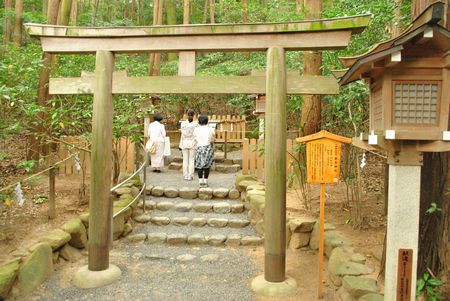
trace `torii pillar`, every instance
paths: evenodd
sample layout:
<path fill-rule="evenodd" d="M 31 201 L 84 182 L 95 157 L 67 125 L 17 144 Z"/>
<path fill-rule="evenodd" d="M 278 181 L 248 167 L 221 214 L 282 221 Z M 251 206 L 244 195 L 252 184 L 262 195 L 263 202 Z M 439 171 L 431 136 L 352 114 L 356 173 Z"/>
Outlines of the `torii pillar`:
<path fill-rule="evenodd" d="M 286 242 L 286 139 L 286 100 L 287 96 L 286 81 L 285 50 L 280 47 L 273 47 L 268 49 L 267 56 L 266 101 L 265 121 L 266 125 L 265 138 L 265 176 L 266 182 L 265 231 L 265 264 L 264 275 L 257 276 L 252 282 L 252 289 L 262 295 L 271 297 L 286 296 L 296 291 L 297 287 L 296 280 L 285 275 L 286 252 L 285 248 Z"/>

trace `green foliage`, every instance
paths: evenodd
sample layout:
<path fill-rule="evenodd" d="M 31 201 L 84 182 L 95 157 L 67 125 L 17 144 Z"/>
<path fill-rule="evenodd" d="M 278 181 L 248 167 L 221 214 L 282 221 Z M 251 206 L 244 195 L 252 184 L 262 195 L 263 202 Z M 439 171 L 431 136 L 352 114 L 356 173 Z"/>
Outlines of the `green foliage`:
<path fill-rule="evenodd" d="M 37 162 L 34 160 L 23 160 L 25 161 L 21 161 L 18 165 L 17 163 L 16 168 L 23 169 L 27 172 L 31 172 L 36 164 Z"/>
<path fill-rule="evenodd" d="M 34 196 L 34 203 L 37 204 L 41 204 L 47 201 L 47 196 L 43 195 L 38 195 Z"/>
<path fill-rule="evenodd" d="M 425 272 L 421 278 L 417 280 L 416 295 L 418 296 L 422 294 L 425 298 L 425 301 L 437 301 L 441 300 L 441 294 L 437 289 L 442 285 L 442 281 L 436 278 L 432 278 L 429 274 Z"/>
<path fill-rule="evenodd" d="M 427 215 L 428 214 L 432 214 L 433 213 L 442 211 L 442 209 L 437 207 L 437 204 L 434 202 L 432 202 L 430 206 L 431 207 L 426 210 Z"/>

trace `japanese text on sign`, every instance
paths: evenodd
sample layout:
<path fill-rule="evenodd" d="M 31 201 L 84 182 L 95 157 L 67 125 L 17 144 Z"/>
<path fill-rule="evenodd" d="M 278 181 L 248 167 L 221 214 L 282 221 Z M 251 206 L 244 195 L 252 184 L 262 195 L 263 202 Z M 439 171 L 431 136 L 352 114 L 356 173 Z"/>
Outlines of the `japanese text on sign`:
<path fill-rule="evenodd" d="M 340 160 L 341 144 L 342 143 L 325 138 L 307 142 L 307 181 L 310 183 L 334 183 L 338 181 L 340 172 Z"/>

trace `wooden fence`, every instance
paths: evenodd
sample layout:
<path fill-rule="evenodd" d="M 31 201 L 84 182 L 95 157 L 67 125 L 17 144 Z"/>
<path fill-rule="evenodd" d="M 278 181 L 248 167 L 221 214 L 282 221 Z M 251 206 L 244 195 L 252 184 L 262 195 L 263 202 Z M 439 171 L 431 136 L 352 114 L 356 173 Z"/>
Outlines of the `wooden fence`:
<path fill-rule="evenodd" d="M 216 142 L 223 143 L 221 142 L 238 143 L 243 143 L 243 139 L 245 139 L 246 129 L 246 120 L 245 116 L 219 115 L 209 115 L 208 118 L 210 122 L 216 122 Z M 183 120 L 187 119 L 187 115 L 183 115 Z"/>
<path fill-rule="evenodd" d="M 243 139 L 242 164 L 242 173 L 256 175 L 260 179 L 264 179 L 264 140 L 252 139 Z M 293 170 L 294 163 L 295 160 L 293 156 L 295 156 L 294 149 L 295 143 L 296 145 L 295 139 L 287 139 L 287 145 L 286 149 L 287 153 L 286 168 L 286 172 L 288 176 Z"/>
<path fill-rule="evenodd" d="M 62 141 L 59 146 L 58 157 L 61 159 L 67 158 L 71 154 L 79 151 L 79 161 L 87 176 L 91 171 L 90 165 L 91 163 L 90 153 L 71 146 L 72 145 L 82 148 L 87 149 L 89 148 L 89 143 L 84 137 L 76 136 L 66 136 L 61 138 Z M 129 173 L 134 172 L 135 168 L 135 145 L 128 137 L 124 137 L 119 140 L 117 144 L 113 144 L 113 148 L 117 149 L 120 165 L 120 170 Z M 74 158 L 68 160 L 59 166 L 59 174 L 69 175 L 76 174 L 81 174 L 82 170 L 77 170 L 76 165 L 76 159 Z"/>

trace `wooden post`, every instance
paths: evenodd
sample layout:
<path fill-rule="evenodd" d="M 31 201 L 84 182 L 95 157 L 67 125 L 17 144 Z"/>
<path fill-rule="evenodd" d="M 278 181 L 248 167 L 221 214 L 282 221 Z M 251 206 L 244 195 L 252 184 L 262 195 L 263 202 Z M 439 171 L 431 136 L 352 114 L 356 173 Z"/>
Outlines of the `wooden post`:
<path fill-rule="evenodd" d="M 114 58 L 112 52 L 99 50 L 96 55 L 96 65 L 95 74 L 96 82 L 94 96 L 92 130 L 91 177 L 91 186 L 89 216 L 89 249 L 88 268 L 92 271 L 99 271 L 108 269 L 109 265 L 109 249 L 111 237 L 112 209 L 111 193 L 112 153 L 113 98 L 112 95 L 112 77 L 114 66 Z"/>
<path fill-rule="evenodd" d="M 54 219 L 56 216 L 55 194 L 55 178 L 56 168 L 54 167 L 49 170 L 49 210 L 48 214 L 50 219 Z"/>
<path fill-rule="evenodd" d="M 323 278 L 323 266 L 324 244 L 324 222 L 325 200 L 325 184 L 321 182 L 320 187 L 320 223 L 319 244 L 319 248 L 318 271 L 318 299 L 322 299 L 323 297 L 323 286 L 322 282 Z"/>
<path fill-rule="evenodd" d="M 227 156 L 227 132 L 229 131 L 225 130 L 224 135 L 224 157 L 226 160 Z"/>
<path fill-rule="evenodd" d="M 271 282 L 281 282 L 285 281 L 285 256 L 286 224 L 286 173 L 285 169 L 286 163 L 286 99 L 287 95 L 286 84 L 285 53 L 285 49 L 278 47 L 273 47 L 268 49 L 267 58 L 267 78 L 266 89 L 267 101 L 266 116 L 265 155 L 266 203 L 265 216 L 265 280 Z"/>

